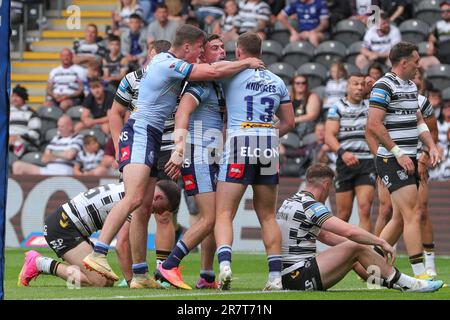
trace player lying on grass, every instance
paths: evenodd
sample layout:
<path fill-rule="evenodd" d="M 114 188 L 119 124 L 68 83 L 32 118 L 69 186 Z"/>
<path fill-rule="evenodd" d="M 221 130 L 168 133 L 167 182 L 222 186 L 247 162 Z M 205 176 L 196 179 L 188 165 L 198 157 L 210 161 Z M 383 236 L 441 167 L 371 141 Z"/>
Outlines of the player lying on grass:
<path fill-rule="evenodd" d="M 33 250 L 25 253 L 25 261 L 19 276 L 18 286 L 28 286 L 31 280 L 42 274 L 54 275 L 63 279 L 73 279 L 79 275 L 79 279 L 75 279 L 82 286 L 104 287 L 113 285 L 113 281 L 108 280 L 97 273 L 86 269 L 81 260 L 92 251 L 92 244 L 89 239 L 92 234 L 102 228 L 106 217 L 114 205 L 124 197 L 124 183 L 100 186 L 79 194 L 69 201 L 61 206 L 45 220 L 44 233 L 46 241 L 59 258 L 63 259 L 67 264 L 59 262 L 49 257 L 45 257 Z M 168 180 L 162 180 L 157 183 L 152 206 L 154 213 L 159 214 L 178 207 L 180 199 L 180 190 L 175 182 Z M 139 288 L 132 281 L 131 261 L 120 261 L 124 257 L 130 257 L 131 253 L 122 252 L 130 249 L 128 239 L 119 238 L 116 249 L 121 267 L 125 278 L 132 288 Z M 153 281 L 153 288 L 161 288 L 157 282 Z M 124 223 L 129 223 L 130 218 Z"/>
<path fill-rule="evenodd" d="M 442 281 L 421 280 L 403 274 L 391 264 L 395 261 L 395 251 L 387 242 L 356 226 L 351 225 L 333 216 L 329 210 L 323 204 L 328 197 L 330 189 L 333 184 L 334 172 L 324 164 L 317 164 L 308 168 L 306 175 L 306 187 L 284 202 L 277 214 L 277 221 L 281 229 L 282 237 L 282 281 L 284 289 L 299 290 L 327 290 L 339 282 L 354 267 L 359 264 L 366 269 L 376 270 L 382 280 L 389 289 L 394 287 L 409 292 L 431 292 L 440 289 L 443 285 Z M 333 247 L 318 254 L 316 252 L 316 239 Z M 391 261 L 387 261 L 382 256 L 374 251 L 373 246 L 380 248 Z"/>

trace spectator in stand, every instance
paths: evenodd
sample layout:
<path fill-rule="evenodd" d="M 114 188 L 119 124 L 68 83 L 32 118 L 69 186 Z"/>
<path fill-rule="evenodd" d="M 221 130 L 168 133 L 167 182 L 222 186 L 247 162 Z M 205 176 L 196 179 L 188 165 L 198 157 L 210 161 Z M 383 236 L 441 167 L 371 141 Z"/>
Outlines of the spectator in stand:
<path fill-rule="evenodd" d="M 44 105 L 47 106 L 57 106 L 64 111 L 75 105 L 79 105 L 83 96 L 83 84 L 86 78 L 86 70 L 80 66 L 73 63 L 73 55 L 70 49 L 65 48 L 61 50 L 60 54 L 61 66 L 55 68 L 50 71 L 47 87 L 47 99 Z"/>
<path fill-rule="evenodd" d="M 428 38 L 428 42 L 427 57 L 423 57 L 420 62 L 421 67 L 426 70 L 432 66 L 440 63 L 445 64 L 450 64 L 450 1 L 444 1 L 440 3 L 441 14 L 442 20 L 437 21 L 433 27 L 431 32 Z"/>
<path fill-rule="evenodd" d="M 328 18 L 329 14 L 327 3 L 325 0 L 299 0 L 293 2 L 285 7 L 278 16 L 279 21 L 290 31 L 291 35 L 290 40 L 291 42 L 303 40 L 304 41 L 309 41 L 316 48 L 324 38 L 324 34 L 329 26 L 329 22 Z M 295 28 L 288 22 L 288 18 L 296 13 L 299 27 Z"/>
<path fill-rule="evenodd" d="M 129 24 L 131 15 L 136 14 L 143 16 L 143 11 L 140 7 L 136 0 L 119 0 L 118 2 L 117 9 L 113 12 L 112 17 L 113 21 L 112 25 L 113 29 L 113 33 L 118 36 L 123 32 L 129 28 Z"/>
<path fill-rule="evenodd" d="M 345 97 L 347 90 L 347 73 L 343 63 L 341 62 L 336 62 L 331 65 L 330 70 L 330 78 L 327 82 L 325 90 L 325 97 L 323 103 L 322 113 L 325 116 L 331 106 L 341 98 Z"/>
<path fill-rule="evenodd" d="M 350 0 L 352 1 L 347 1 L 350 3 L 352 11 L 351 19 L 359 20 L 360 21 L 366 25 L 368 21 L 368 17 L 372 14 L 371 6 L 373 5 L 373 1 L 371 0 Z"/>
<path fill-rule="evenodd" d="M 179 23 L 180 24 L 185 22 L 189 15 L 189 6 L 188 1 L 184 0 L 166 0 L 164 3 L 167 5 L 169 14 L 169 20 L 175 21 Z"/>
<path fill-rule="evenodd" d="M 78 152 L 75 162 L 74 169 L 74 176 L 99 176 L 106 175 L 107 169 L 101 165 L 104 156 L 104 152 L 101 148 L 100 145 L 95 136 L 91 135 L 87 135 L 83 137 L 83 149 Z"/>
<path fill-rule="evenodd" d="M 26 102 L 28 99 L 28 93 L 26 88 L 19 85 L 17 85 L 14 89 L 11 97 L 9 127 L 9 149 L 13 151 L 19 158 L 26 152 L 31 151 L 33 146 L 36 150 L 40 144 L 39 140 L 40 136 L 41 120 Z"/>
<path fill-rule="evenodd" d="M 404 21 L 412 17 L 412 3 L 408 0 L 379 0 L 373 2 L 378 2 L 378 5 L 384 13 L 385 11 L 389 17 L 390 22 L 398 25 Z"/>
<path fill-rule="evenodd" d="M 57 122 L 58 131 L 58 135 L 53 138 L 47 146 L 42 156 L 41 161 L 46 165 L 42 167 L 29 163 L 20 160 L 13 163 L 12 169 L 13 174 L 20 175 L 26 174 L 33 175 L 72 175 L 76 157 L 78 153 L 82 148 L 83 142 L 81 136 L 74 133 L 72 120 L 68 115 L 62 115 Z"/>
<path fill-rule="evenodd" d="M 113 176 L 118 176 L 120 175 L 118 163 L 116 160 L 115 150 L 114 143 L 112 137 L 110 137 L 107 141 L 104 147 L 104 155 L 102 161 L 100 165 L 106 168 L 106 175 Z"/>
<path fill-rule="evenodd" d="M 89 62 L 94 61 L 100 61 L 106 53 L 106 49 L 103 45 L 98 35 L 98 27 L 94 24 L 87 24 L 85 31 L 85 39 L 80 41 L 78 40 L 74 41 L 73 50 L 75 55 L 73 59 L 74 63 L 79 65 L 86 66 Z"/>
<path fill-rule="evenodd" d="M 382 77 L 384 73 L 383 71 L 384 71 L 380 63 L 374 62 L 369 66 L 367 74 L 375 81 L 376 81 Z"/>
<path fill-rule="evenodd" d="M 315 141 L 311 144 L 307 146 L 307 155 L 309 166 L 317 163 L 321 163 L 329 165 L 335 163 L 336 159 L 335 155 L 325 143 L 325 122 L 318 122 L 315 126 L 314 133 L 315 137 Z"/>
<path fill-rule="evenodd" d="M 126 75 L 127 71 L 127 62 L 124 56 L 121 52 L 121 42 L 120 38 L 114 35 L 111 35 L 108 40 L 108 48 L 109 52 L 103 59 L 103 79 L 109 83 L 116 90 L 122 78 Z"/>
<path fill-rule="evenodd" d="M 213 33 L 217 34 L 221 34 L 221 37 L 224 42 L 231 41 L 236 41 L 239 35 L 239 29 L 241 24 L 240 19 L 238 12 L 238 7 L 235 0 L 226 0 L 224 6 L 224 14 L 220 20 L 216 22 L 214 28 Z"/>
<path fill-rule="evenodd" d="M 391 48 L 396 44 L 401 41 L 401 34 L 399 30 L 396 26 L 390 24 L 389 18 L 385 13 L 381 13 L 379 26 L 370 27 L 365 33 L 363 44 L 360 55 L 358 55 L 355 62 L 358 67 L 363 71 L 370 63 L 377 62 L 384 64 L 389 64 L 388 58 Z"/>
<path fill-rule="evenodd" d="M 162 4 L 157 6 L 155 13 L 155 20 L 148 27 L 147 33 L 148 37 L 148 41 L 152 42 L 158 40 L 164 40 L 172 42 L 177 29 L 180 23 L 170 20 L 169 19 L 168 7 L 164 4 Z"/>
<path fill-rule="evenodd" d="M 266 33 L 270 25 L 270 21 L 271 11 L 269 6 L 266 2 L 259 0 L 249 0 L 245 1 L 239 1 L 239 15 L 240 25 L 239 32 L 240 34 L 251 31 L 252 32 L 257 32 L 262 39 L 266 39 Z"/>
<path fill-rule="evenodd" d="M 105 134 L 109 134 L 108 112 L 112 105 L 114 98 L 114 93 L 108 90 L 105 90 L 104 87 L 99 79 L 94 79 L 90 81 L 90 93 L 83 102 L 83 110 L 81 116 L 80 122 L 75 125 L 75 132 L 79 132 L 84 129 L 96 127 L 100 128 Z"/>
<path fill-rule="evenodd" d="M 191 0 L 190 2 L 194 9 L 196 17 L 200 24 L 200 27 L 208 33 L 212 33 L 212 28 L 215 21 L 219 20 L 224 15 L 223 6 L 222 0 Z"/>
<path fill-rule="evenodd" d="M 162 4 L 164 4 L 165 0 L 139 0 L 138 5 L 139 3 L 139 6 L 142 10 L 142 16 L 144 24 L 147 25 L 154 21 L 154 14 L 156 10 L 157 5 Z"/>
<path fill-rule="evenodd" d="M 88 63 L 87 70 L 87 76 L 83 84 L 84 96 L 86 97 L 90 92 L 90 88 L 89 83 L 91 80 L 98 79 L 102 79 L 102 80 L 101 80 L 105 89 L 109 87 L 109 83 L 101 78 L 104 76 L 103 75 L 102 65 L 100 61 L 92 61 Z"/>
<path fill-rule="evenodd" d="M 135 70 L 139 68 L 143 63 L 145 59 L 147 52 L 147 35 L 145 30 L 142 26 L 142 21 L 140 16 L 136 14 L 131 14 L 129 22 L 129 29 L 122 33 L 121 38 L 121 45 L 122 53 L 125 57 L 128 64 L 128 70 Z"/>
<path fill-rule="evenodd" d="M 301 139 L 305 137 L 305 136 L 314 132 L 315 124 L 320 115 L 321 109 L 321 102 L 319 96 L 315 93 L 309 91 L 307 77 L 301 75 L 297 75 L 292 79 L 291 84 L 292 89 L 290 95 L 293 104 L 295 116 L 295 122 L 296 126 L 295 130 Z"/>
<path fill-rule="evenodd" d="M 415 75 L 415 77 L 413 80 L 413 82 L 417 85 L 418 91 L 418 93 L 424 96 L 428 96 L 428 91 L 433 87 L 431 83 L 426 80 L 424 76 L 424 70 L 420 68 L 419 68 Z"/>
<path fill-rule="evenodd" d="M 447 133 L 450 128 L 450 101 L 446 101 L 443 106 L 441 112 L 440 116 L 438 119 L 438 144 L 442 147 L 447 145 Z"/>
<path fill-rule="evenodd" d="M 432 87 L 428 89 L 428 99 L 434 110 L 436 118 L 440 119 L 442 113 L 443 105 L 442 93 L 439 89 Z"/>
<path fill-rule="evenodd" d="M 345 0 L 330 0 L 332 1 L 328 1 L 329 15 L 329 25 L 331 26 L 335 26 L 339 21 L 344 20 L 348 18 L 352 15 L 352 8 L 351 1 Z"/>

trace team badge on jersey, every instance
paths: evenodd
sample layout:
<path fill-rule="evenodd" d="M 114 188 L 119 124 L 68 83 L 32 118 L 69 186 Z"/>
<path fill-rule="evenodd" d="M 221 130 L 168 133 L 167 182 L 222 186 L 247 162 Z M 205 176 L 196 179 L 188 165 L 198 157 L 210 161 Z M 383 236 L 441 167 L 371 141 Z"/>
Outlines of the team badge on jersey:
<path fill-rule="evenodd" d="M 194 190 L 196 187 L 196 183 L 194 178 L 192 174 L 184 176 L 183 175 L 184 187 L 187 192 L 188 191 Z"/>
<path fill-rule="evenodd" d="M 239 164 L 233 163 L 229 165 L 228 176 L 229 178 L 240 179 L 244 176 L 245 166 L 245 164 Z"/>
<path fill-rule="evenodd" d="M 398 169 L 397 174 L 399 178 L 399 179 L 403 181 L 408 179 L 408 177 L 407 173 L 403 170 L 399 170 Z"/>
<path fill-rule="evenodd" d="M 130 146 L 126 146 L 122 148 L 121 147 L 120 154 L 120 162 L 122 162 L 128 160 L 130 157 Z"/>

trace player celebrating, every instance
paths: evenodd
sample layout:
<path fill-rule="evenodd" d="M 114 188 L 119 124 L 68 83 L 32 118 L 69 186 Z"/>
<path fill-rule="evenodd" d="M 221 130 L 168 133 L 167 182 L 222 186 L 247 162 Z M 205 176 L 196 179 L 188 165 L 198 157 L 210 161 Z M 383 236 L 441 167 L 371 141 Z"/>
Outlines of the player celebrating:
<path fill-rule="evenodd" d="M 329 109 L 326 125 L 325 141 L 332 151 L 338 153 L 338 159 L 336 165 L 337 177 L 335 182 L 337 211 L 337 217 L 348 222 L 352 211 L 353 201 L 355 194 L 357 199 L 360 222 L 360 227 L 370 232 L 371 230 L 370 213 L 374 196 L 376 177 L 375 168 L 373 160 L 373 156 L 370 152 L 365 139 L 365 128 L 367 120 L 368 106 L 368 101 L 364 100 L 365 78 L 363 74 L 356 73 L 349 76 L 347 87 L 347 97 L 341 99 Z"/>
<path fill-rule="evenodd" d="M 374 84 L 370 98 L 370 104 L 366 134 L 369 140 L 376 140 L 379 144 L 376 162 L 377 172 L 390 193 L 393 206 L 399 210 L 404 222 L 403 234 L 410 261 L 415 276 L 428 278 L 425 272 L 421 234 L 420 216 L 415 209 L 416 202 L 418 198 L 417 188 L 419 183 L 417 172 L 416 160 L 418 139 L 420 137 L 430 155 L 430 163 L 434 167 L 439 161 L 439 154 L 428 129 L 419 110 L 417 86 L 411 81 L 418 69 L 419 56 L 417 47 L 410 43 L 402 42 L 392 47 L 389 58 L 392 64 L 392 71 L 386 74 Z M 392 219 L 385 228 L 389 230 Z"/>
<path fill-rule="evenodd" d="M 395 286 L 406 292 L 431 292 L 440 289 L 443 285 L 443 281 L 430 281 L 413 278 L 401 273 L 389 263 L 380 255 L 376 253 L 370 245 L 376 246 L 390 257 L 393 263 L 395 259 L 395 251 L 387 242 L 356 226 L 351 225 L 334 216 L 323 203 L 327 199 L 333 182 L 334 172 L 324 164 L 315 164 L 308 168 L 306 175 L 306 185 L 304 189 L 285 201 L 277 213 L 277 221 L 280 226 L 282 235 L 283 271 L 283 289 L 314 291 L 327 290 L 340 281 L 358 262 L 366 269 L 370 266 L 378 268 L 380 277 L 385 280 L 386 285 L 391 288 Z M 316 255 L 316 239 L 333 247 Z"/>
<path fill-rule="evenodd" d="M 181 25 L 177 30 L 171 49 L 167 52 L 156 55 L 141 81 L 136 111 L 131 115 L 122 132 L 119 145 L 120 159 L 120 166 L 123 171 L 123 175 L 125 186 L 125 196 L 111 211 L 92 253 L 83 260 L 85 265 L 110 279 L 117 281 L 118 278 L 109 265 L 106 257 L 110 243 L 125 220 L 129 212 L 133 212 L 130 230 L 130 241 L 133 263 L 133 279 L 143 285 L 148 281 L 148 266 L 146 260 L 146 248 L 148 221 L 152 203 L 148 199 L 152 198 L 156 181 L 156 166 L 159 155 L 164 122 L 176 107 L 176 103 L 184 81 L 208 81 L 229 76 L 249 67 L 256 68 L 262 67 L 263 63 L 258 59 L 250 59 L 230 63 L 206 64 L 193 64 L 202 52 L 205 33 L 198 28 L 191 25 Z"/>
<path fill-rule="evenodd" d="M 68 264 L 61 263 L 51 258 L 43 256 L 35 251 L 28 251 L 25 255 L 25 261 L 19 276 L 19 285 L 28 286 L 31 280 L 42 274 L 47 274 L 57 276 L 67 281 L 69 277 L 73 279 L 76 275 L 72 274 L 75 266 L 79 271 L 79 281 L 82 286 L 93 286 L 100 287 L 113 285 L 112 281 L 101 277 L 98 273 L 87 270 L 83 266 L 82 259 L 93 249 L 89 238 L 93 233 L 101 229 L 106 218 L 112 207 L 124 197 L 124 187 L 123 183 L 100 186 L 81 193 L 62 205 L 51 215 L 45 220 L 44 232 L 45 238 L 48 244 L 58 257 L 64 259 Z M 180 201 L 180 190 L 175 182 L 168 180 L 162 180 L 157 183 L 152 205 L 155 214 L 159 214 L 167 210 L 172 210 L 178 206 Z M 131 264 L 121 263 L 123 274 L 129 283 L 131 279 Z M 139 283 L 130 282 L 130 288 L 139 288 Z M 160 288 L 159 284 L 153 281 L 150 287 L 155 288 Z M 124 252 L 118 252 L 118 257 L 127 256 Z M 120 246 L 118 242 L 118 251 Z"/>
<path fill-rule="evenodd" d="M 176 270 L 184 257 L 201 242 L 202 268 L 199 281 L 195 284 L 197 288 L 217 288 L 213 267 L 213 263 L 215 248 L 215 241 L 213 231 L 215 219 L 215 196 L 217 176 L 219 170 L 217 158 L 222 149 L 223 114 L 225 106 L 225 102 L 221 86 L 214 82 L 191 82 L 186 87 L 175 117 L 175 135 L 176 149 L 166 167 L 170 176 L 176 179 L 182 160 L 185 164 L 181 170 L 187 196 L 194 196 L 201 217 L 184 235 L 178 242 L 168 259 L 157 269 L 163 277 L 174 285 L 181 288 L 190 289 L 178 275 L 171 270 Z M 225 59 L 224 43 L 217 34 L 212 34 L 205 40 L 205 50 L 201 58 L 205 63 L 213 63 Z M 186 145 L 187 130 L 189 130 L 189 138 Z M 179 155 L 184 155 L 184 159 Z"/>
<path fill-rule="evenodd" d="M 279 77 L 266 70 L 246 70 L 223 82 L 226 97 L 227 117 L 227 139 L 224 150 L 223 161 L 220 167 L 216 195 L 216 221 L 214 230 L 220 267 L 219 281 L 222 290 L 229 290 L 232 279 L 231 263 L 233 235 L 233 229 L 232 222 L 241 199 L 248 185 L 252 185 L 253 191 L 253 204 L 262 228 L 262 236 L 268 257 L 269 271 L 269 279 L 265 287 L 266 290 L 282 290 L 281 277 L 281 234 L 275 219 L 278 177 L 278 139 L 294 128 L 294 117 L 292 104 L 285 84 Z M 251 57 L 261 57 L 261 39 L 256 33 L 248 32 L 241 35 L 237 40 L 236 57 L 241 60 Z M 280 121 L 274 125 L 274 117 L 275 113 Z"/>

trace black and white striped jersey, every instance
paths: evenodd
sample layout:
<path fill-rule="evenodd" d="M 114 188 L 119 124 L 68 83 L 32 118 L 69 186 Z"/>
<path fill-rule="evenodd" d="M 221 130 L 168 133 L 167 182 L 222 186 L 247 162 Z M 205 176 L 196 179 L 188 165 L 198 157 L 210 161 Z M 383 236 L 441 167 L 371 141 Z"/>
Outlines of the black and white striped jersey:
<path fill-rule="evenodd" d="M 367 143 L 365 139 L 365 131 L 369 106 L 367 100 L 363 100 L 360 104 L 352 104 L 345 98 L 341 98 L 329 109 L 327 119 L 330 120 L 335 120 L 339 121 L 340 126 L 337 139 L 344 150 L 352 152 L 358 159 L 373 159 L 373 155 L 371 154 Z"/>
<path fill-rule="evenodd" d="M 122 105 L 127 107 L 130 112 L 133 112 L 137 110 L 137 103 L 139 92 L 139 88 L 141 80 L 143 76 L 147 70 L 147 67 L 129 73 L 122 79 L 116 92 L 114 100 L 118 102 Z M 165 121 L 161 145 L 161 151 L 165 151 L 172 150 L 175 148 L 173 141 L 173 135 L 175 119 L 176 108 L 173 113 Z"/>
<path fill-rule="evenodd" d="M 104 152 L 101 148 L 95 153 L 90 153 L 83 149 L 77 155 L 76 162 L 80 164 L 81 170 L 82 172 L 86 172 L 94 169 L 98 167 L 102 161 L 104 156 Z"/>
<path fill-rule="evenodd" d="M 419 94 L 418 99 L 419 104 L 419 108 L 424 119 L 426 119 L 434 115 L 434 110 L 432 106 L 427 97 Z M 419 138 L 417 152 L 417 157 L 419 157 L 422 150 L 423 145 Z"/>
<path fill-rule="evenodd" d="M 330 211 L 326 206 L 314 199 L 311 193 L 304 191 L 300 191 L 290 198 L 284 201 L 277 213 L 277 222 L 280 227 L 282 235 L 282 254 L 283 270 L 282 274 L 288 274 L 290 269 L 294 270 L 303 266 L 306 261 L 316 256 L 316 239 L 319 234 L 321 227 L 326 220 L 333 216 Z"/>
<path fill-rule="evenodd" d="M 403 150 L 408 157 L 416 157 L 418 144 L 417 115 L 417 111 L 419 110 L 418 93 L 416 85 L 411 80 L 403 80 L 392 72 L 388 72 L 374 84 L 370 96 L 370 107 L 384 109 L 386 112 L 384 124 L 393 142 Z M 378 149 L 377 155 L 381 157 L 394 157 L 394 155 L 381 144 Z"/>
<path fill-rule="evenodd" d="M 49 151 L 54 152 L 63 152 L 72 149 L 78 152 L 83 149 L 83 135 L 76 134 L 67 137 L 63 137 L 59 135 L 55 136 L 46 147 Z M 58 158 L 48 163 L 64 164 L 73 167 L 75 163 L 75 158 L 72 160 L 67 160 Z"/>
<path fill-rule="evenodd" d="M 116 203 L 120 201 L 124 196 L 124 183 L 118 183 L 116 184 L 109 184 L 90 189 L 88 191 L 80 193 L 68 202 L 62 205 L 64 210 L 80 232 L 85 236 L 90 236 L 95 232 L 102 229 L 105 219 Z"/>

